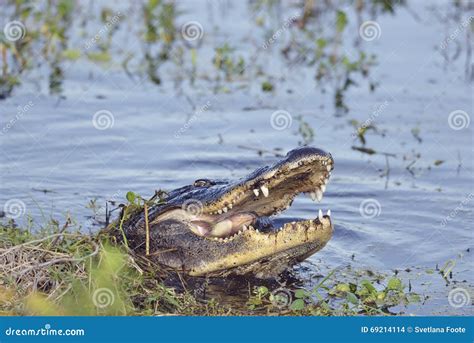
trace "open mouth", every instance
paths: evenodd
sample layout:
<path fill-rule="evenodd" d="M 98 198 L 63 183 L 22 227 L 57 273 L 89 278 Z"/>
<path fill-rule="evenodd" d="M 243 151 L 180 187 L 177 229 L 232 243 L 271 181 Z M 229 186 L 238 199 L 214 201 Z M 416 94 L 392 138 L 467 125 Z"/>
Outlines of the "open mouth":
<path fill-rule="evenodd" d="M 181 220 L 185 219 L 194 233 L 200 236 L 226 242 L 249 230 L 268 235 L 274 234 L 280 231 L 289 229 L 318 227 L 325 217 L 330 220 L 330 209 L 324 215 L 320 209 L 314 219 L 288 220 L 277 218 L 278 214 L 290 207 L 297 194 L 306 193 L 312 200 L 320 202 L 326 189 L 334 163 L 331 155 L 314 148 L 307 148 L 305 153 L 292 156 L 290 152 L 287 158 L 271 167 L 259 169 L 243 180 L 234 184 L 226 184 L 224 188 L 219 188 L 215 191 L 216 195 L 211 201 L 202 202 L 202 207 L 198 214 L 182 208 L 174 211 L 186 211 L 186 214 L 180 213 Z M 171 211 L 167 215 L 173 217 L 178 214 Z"/>

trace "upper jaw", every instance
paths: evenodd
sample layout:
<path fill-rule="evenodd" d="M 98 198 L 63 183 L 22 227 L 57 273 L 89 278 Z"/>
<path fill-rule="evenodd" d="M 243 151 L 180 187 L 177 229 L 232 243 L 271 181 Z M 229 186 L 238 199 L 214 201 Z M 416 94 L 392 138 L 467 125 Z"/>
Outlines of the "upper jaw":
<path fill-rule="evenodd" d="M 308 193 L 313 200 L 321 201 L 331 174 L 334 164 L 331 154 L 318 154 L 308 155 L 298 158 L 289 158 L 282 161 L 269 168 L 257 170 L 242 181 L 228 187 L 227 191 L 213 201 L 206 203 L 203 209 L 203 214 L 218 215 L 224 215 L 229 212 L 252 212 L 259 216 L 270 216 L 285 210 L 299 193 Z"/>

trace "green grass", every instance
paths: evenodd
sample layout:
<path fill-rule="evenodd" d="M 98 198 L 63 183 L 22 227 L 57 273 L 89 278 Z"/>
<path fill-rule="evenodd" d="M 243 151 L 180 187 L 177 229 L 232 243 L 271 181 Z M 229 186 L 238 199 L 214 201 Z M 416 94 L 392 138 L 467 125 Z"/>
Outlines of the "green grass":
<path fill-rule="evenodd" d="M 407 304 L 419 300 L 416 294 L 406 292 L 400 279 L 361 271 L 352 271 L 352 279 L 344 275 L 348 271 L 331 271 L 310 289 L 286 288 L 270 286 L 264 281 L 248 281 L 248 289 L 231 302 L 227 301 L 220 303 L 217 299 L 198 297 L 195 289 L 180 276 L 175 286 L 165 282 L 171 276 L 158 266 L 145 259 L 129 253 L 124 245 L 112 243 L 113 239 L 104 233 L 92 236 L 77 232 L 71 232 L 68 228 L 69 219 L 62 227 L 55 221 L 51 221 L 35 233 L 16 227 L 13 222 L 0 224 L 0 314 L 7 315 L 222 315 L 386 315 L 390 306 Z"/>

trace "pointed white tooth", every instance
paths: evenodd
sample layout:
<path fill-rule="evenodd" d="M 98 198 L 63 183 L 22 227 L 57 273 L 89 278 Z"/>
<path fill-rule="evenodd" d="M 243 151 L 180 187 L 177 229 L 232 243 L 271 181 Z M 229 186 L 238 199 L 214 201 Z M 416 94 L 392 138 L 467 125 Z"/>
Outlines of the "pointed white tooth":
<path fill-rule="evenodd" d="M 222 214 L 222 209 L 220 209 L 216 212 L 218 212 L 218 214 Z"/>
<path fill-rule="evenodd" d="M 260 188 L 264 197 L 268 197 L 269 193 L 269 191 L 267 187 L 265 186 L 261 186 L 261 188 Z"/>
<path fill-rule="evenodd" d="M 233 205 L 231 202 L 228 206 L 230 210 L 231 208 L 232 210 Z"/>
<path fill-rule="evenodd" d="M 258 189 L 254 189 L 253 191 L 256 197 L 260 196 L 259 195 L 259 190 Z"/>
<path fill-rule="evenodd" d="M 318 218 L 320 222 L 322 221 L 323 217 L 322 211 L 323 210 L 319 209 Z"/>
<path fill-rule="evenodd" d="M 260 230 L 256 229 L 256 232 L 259 233 L 259 231 Z"/>
<path fill-rule="evenodd" d="M 328 208 L 327 215 L 328 216 L 330 217 L 331 215 L 331 210 L 329 209 Z"/>
<path fill-rule="evenodd" d="M 331 170 L 331 166 L 329 163 L 326 167 L 328 172 Z"/>
<path fill-rule="evenodd" d="M 227 213 L 228 210 L 227 207 L 225 207 L 221 210 L 225 213 Z"/>
<path fill-rule="evenodd" d="M 316 199 L 316 193 L 315 192 L 311 192 L 310 195 L 312 200 L 315 201 L 316 201 L 317 197 Z"/>
<path fill-rule="evenodd" d="M 326 185 L 323 184 L 323 186 L 322 184 L 320 188 L 323 193 L 326 191 Z"/>
<path fill-rule="evenodd" d="M 320 189 L 316 189 L 316 197 L 319 203 L 320 201 L 321 203 L 321 201 L 323 197 L 323 193 Z"/>

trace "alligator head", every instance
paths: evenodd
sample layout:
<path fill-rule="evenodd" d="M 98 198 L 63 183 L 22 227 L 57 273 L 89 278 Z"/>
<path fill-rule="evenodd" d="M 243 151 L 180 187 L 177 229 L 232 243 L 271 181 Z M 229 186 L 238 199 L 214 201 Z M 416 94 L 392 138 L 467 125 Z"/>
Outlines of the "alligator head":
<path fill-rule="evenodd" d="M 169 192 L 164 203 L 152 206 L 148 212 L 148 233 L 149 253 L 147 257 L 160 264 L 193 276 L 226 276 L 232 274 L 252 274 L 257 277 L 267 277 L 278 274 L 288 267 L 305 259 L 323 247 L 331 237 L 333 228 L 329 210 L 324 216 L 320 209 L 316 218 L 287 222 L 276 219 L 276 215 L 288 208 L 299 193 L 307 193 L 315 200 L 321 200 L 333 167 L 333 160 L 330 154 L 316 148 L 302 147 L 291 151 L 281 160 L 272 165 L 257 169 L 248 176 L 237 181 L 226 181 L 203 179 L 198 179 L 194 183 Z M 124 230 L 130 248 L 139 254 L 145 255 L 146 226 L 143 210 L 125 223 Z"/>

